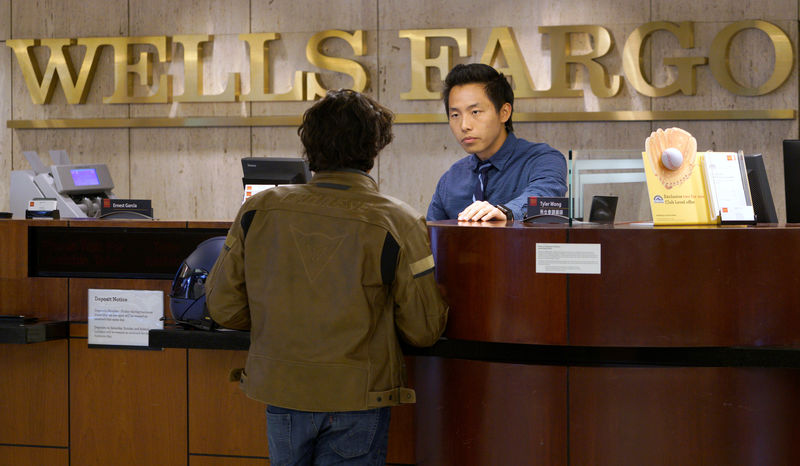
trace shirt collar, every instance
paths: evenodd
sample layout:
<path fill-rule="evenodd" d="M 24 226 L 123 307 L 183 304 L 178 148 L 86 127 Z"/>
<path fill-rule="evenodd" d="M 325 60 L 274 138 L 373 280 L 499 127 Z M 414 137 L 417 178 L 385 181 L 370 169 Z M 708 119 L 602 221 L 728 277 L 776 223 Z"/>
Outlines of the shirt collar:
<path fill-rule="evenodd" d="M 501 171 L 513 152 L 517 139 L 514 133 L 508 133 L 504 142 L 500 149 L 487 160 L 489 162 L 499 171 Z M 480 158 L 475 154 L 472 154 L 472 171 L 477 172 L 478 167 L 482 162 Z"/>

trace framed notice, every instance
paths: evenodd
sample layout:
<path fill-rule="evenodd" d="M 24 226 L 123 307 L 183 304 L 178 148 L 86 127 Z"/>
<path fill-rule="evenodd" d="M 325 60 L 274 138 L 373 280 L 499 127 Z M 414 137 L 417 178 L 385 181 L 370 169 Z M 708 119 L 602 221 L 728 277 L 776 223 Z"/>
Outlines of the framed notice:
<path fill-rule="evenodd" d="M 163 329 L 163 291 L 141 290 L 88 289 L 88 345 L 149 346 L 149 329 Z"/>
<path fill-rule="evenodd" d="M 601 274 L 601 245 L 596 243 L 536 243 L 536 273 L 558 273 L 581 274 Z"/>

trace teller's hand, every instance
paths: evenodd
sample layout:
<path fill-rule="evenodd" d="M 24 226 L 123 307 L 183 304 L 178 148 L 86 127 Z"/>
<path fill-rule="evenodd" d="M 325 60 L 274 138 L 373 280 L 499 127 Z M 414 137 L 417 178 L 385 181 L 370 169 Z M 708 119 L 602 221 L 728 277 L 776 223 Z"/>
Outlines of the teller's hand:
<path fill-rule="evenodd" d="M 486 201 L 476 201 L 459 213 L 457 217 L 459 221 L 490 221 L 494 220 L 499 221 L 506 221 L 507 219 L 506 215 L 496 207 Z"/>

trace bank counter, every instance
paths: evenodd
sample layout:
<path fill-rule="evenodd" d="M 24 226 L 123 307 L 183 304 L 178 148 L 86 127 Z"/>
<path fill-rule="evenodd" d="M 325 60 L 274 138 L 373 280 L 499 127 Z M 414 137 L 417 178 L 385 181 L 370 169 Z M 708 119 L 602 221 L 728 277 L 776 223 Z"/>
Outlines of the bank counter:
<path fill-rule="evenodd" d="M 520 223 L 464 224 L 436 222 L 429 225 L 438 273 L 452 307 L 446 336 L 431 349 L 406 348 L 410 380 L 417 391 L 417 405 L 393 408 L 388 461 L 392 464 L 457 465 L 516 464 L 800 464 L 796 419 L 800 418 L 800 275 L 794 272 L 800 262 L 800 226 L 658 228 L 632 225 L 600 226 L 529 225 Z M 171 279 L 181 261 L 204 239 L 226 233 L 229 224 L 223 222 L 81 221 L 0 221 L 0 314 L 23 314 L 54 322 L 69 322 L 69 336 L 26 344 L 0 342 L 0 464 L 150 464 L 169 465 L 268 464 L 264 406 L 246 398 L 228 378 L 229 369 L 243 366 L 248 339 L 246 332 L 212 334 L 170 329 L 150 332 L 150 349 L 89 348 L 86 336 L 88 288 L 164 290 L 166 310 Z M 536 273 L 536 244 L 581 243 L 600 245 L 601 274 Z"/>

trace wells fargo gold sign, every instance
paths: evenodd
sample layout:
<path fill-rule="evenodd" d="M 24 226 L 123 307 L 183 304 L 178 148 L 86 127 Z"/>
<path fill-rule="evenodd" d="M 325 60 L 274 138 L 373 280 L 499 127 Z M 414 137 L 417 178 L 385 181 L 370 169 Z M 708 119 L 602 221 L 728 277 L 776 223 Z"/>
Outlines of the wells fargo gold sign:
<path fill-rule="evenodd" d="M 710 45 L 708 56 L 677 56 L 663 59 L 663 64 L 675 68 L 675 77 L 671 83 L 658 87 L 648 80 L 643 69 L 643 54 L 649 37 L 656 31 L 665 31 L 675 36 L 682 49 L 694 49 L 694 25 L 690 22 L 651 22 L 638 27 L 626 39 L 622 49 L 623 76 L 609 71 L 599 60 L 612 50 L 615 41 L 607 28 L 598 25 L 540 26 L 538 32 L 550 38 L 550 89 L 542 89 L 533 80 L 511 27 L 493 27 L 479 62 L 493 65 L 512 79 L 516 98 L 577 98 L 585 93 L 572 78 L 571 67 L 581 66 L 585 69 L 592 94 L 600 98 L 614 98 L 625 81 L 641 95 L 657 98 L 675 94 L 696 95 L 696 67 L 709 66 L 713 79 L 733 95 L 756 96 L 768 94 L 782 85 L 792 73 L 794 54 L 790 38 L 776 25 L 759 19 L 731 23 L 717 34 Z M 280 40 L 279 32 L 239 34 L 238 39 L 246 43 L 249 62 L 249 92 L 242 93 L 241 73 L 230 73 L 223 91 L 218 94 L 204 94 L 203 49 L 214 44 L 213 35 L 194 35 L 7 40 L 6 45 L 12 48 L 33 102 L 38 105 L 49 103 L 59 82 L 69 104 L 84 104 L 98 68 L 101 47 L 112 47 L 114 55 L 114 91 L 102 99 L 105 104 L 130 104 L 184 102 L 257 102 L 313 100 L 326 94 L 318 72 L 296 70 L 288 91 L 277 93 L 270 88 L 269 43 Z M 399 95 L 402 100 L 436 100 L 441 98 L 440 92 L 431 89 L 430 71 L 436 69 L 442 77 L 452 68 L 454 51 L 461 57 L 471 57 L 470 30 L 466 28 L 400 30 L 397 35 L 409 42 L 408 91 Z M 663 115 L 664 119 L 715 119 L 794 118 L 794 110 L 750 110 L 746 111 L 660 112 L 590 112 L 539 114 L 515 113 L 515 120 L 526 121 L 651 120 Z M 763 31 L 771 42 L 776 58 L 768 80 L 757 87 L 749 87 L 734 79 L 729 64 L 730 46 L 735 36 L 748 28 Z M 331 38 L 343 39 L 352 50 L 354 58 L 364 56 L 367 50 L 364 31 L 327 30 L 315 34 L 307 41 L 305 52 L 307 61 L 320 69 L 349 76 L 354 90 L 363 91 L 368 87 L 370 75 L 358 60 L 325 55 L 321 50 L 322 43 Z M 183 51 L 183 93 L 173 94 L 173 74 L 162 73 L 154 80 L 154 63 L 172 63 L 172 51 L 175 44 L 181 44 Z M 445 121 L 444 115 L 399 115 L 399 122 Z M 579 34 L 590 37 L 588 51 L 575 52 L 570 48 L 571 38 Z M 34 51 L 41 47 L 49 49 L 49 58 L 42 73 Z M 82 47 L 85 51 L 81 63 L 74 63 L 69 52 L 70 47 Z M 431 41 L 436 38 L 456 43 L 431 50 Z M 497 66 L 498 58 L 502 53 L 506 67 Z M 24 127 L 9 121 L 11 127 Z"/>

